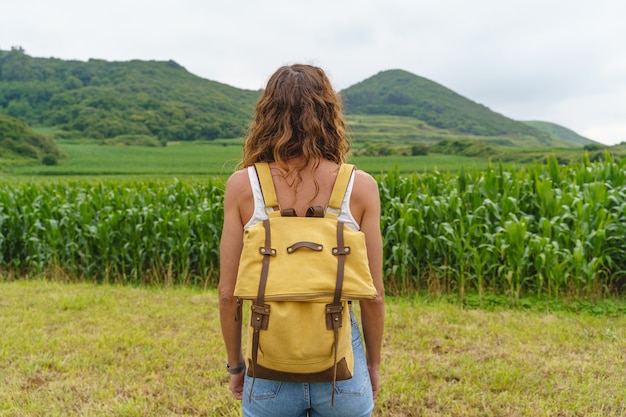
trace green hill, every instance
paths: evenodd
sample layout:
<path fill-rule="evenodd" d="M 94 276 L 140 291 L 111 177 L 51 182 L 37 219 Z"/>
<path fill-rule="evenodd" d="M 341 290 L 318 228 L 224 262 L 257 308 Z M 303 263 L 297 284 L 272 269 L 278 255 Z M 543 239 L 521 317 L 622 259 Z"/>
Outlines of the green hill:
<path fill-rule="evenodd" d="M 52 58 L 34 58 L 25 54 L 23 50 L 14 48 L 10 51 L 0 51 L 0 112 L 19 118 L 32 126 L 53 127 L 70 132 L 76 132 L 85 137 L 101 139 L 127 135 L 143 135 L 168 141 L 179 140 L 212 139 L 220 137 L 236 137 L 241 135 L 249 122 L 259 92 L 239 89 L 195 76 L 173 61 L 164 62 L 148 61 L 110 62 L 100 60 L 68 61 Z"/>
<path fill-rule="evenodd" d="M 603 146 L 602 144 L 580 135 L 577 133 L 567 128 L 553 123 L 540 121 L 524 121 L 523 123 L 554 136 L 562 139 L 572 144 L 576 144 L 581 146 L 588 145 L 598 145 Z"/>
<path fill-rule="evenodd" d="M 0 113 L 15 117 L 34 127 L 52 128 L 59 137 L 91 138 L 112 143 L 128 142 L 154 145 L 171 141 L 208 140 L 239 137 L 245 132 L 260 92 L 240 89 L 198 77 L 173 61 L 145 61 L 111 62 L 93 59 L 86 62 L 30 57 L 20 47 L 0 52 Z M 485 142 L 491 147 L 519 148 L 578 147 L 589 142 L 555 130 L 510 119 L 466 98 L 434 82 L 402 70 L 391 70 L 382 72 L 342 91 L 346 104 L 349 125 L 357 140 L 363 143 L 391 143 L 409 147 L 416 143 L 436 143 L 444 140 Z"/>
<path fill-rule="evenodd" d="M 9 116 L 0 114 L 0 168 L 10 165 L 30 163 L 41 161 L 47 164 L 56 164 L 58 160 L 62 155 L 56 144 L 50 139 L 42 135 L 35 132 L 22 121 Z"/>
<path fill-rule="evenodd" d="M 424 130 L 423 141 L 436 141 L 445 139 L 447 135 L 464 135 L 467 140 L 476 137 L 482 139 L 495 139 L 496 144 L 521 147 L 569 146 L 566 142 L 543 131 L 523 123 L 510 119 L 464 97 L 432 81 L 402 70 L 388 70 L 380 73 L 342 91 L 346 105 L 346 112 L 350 115 L 391 115 L 407 117 L 417 120 L 416 125 Z"/>

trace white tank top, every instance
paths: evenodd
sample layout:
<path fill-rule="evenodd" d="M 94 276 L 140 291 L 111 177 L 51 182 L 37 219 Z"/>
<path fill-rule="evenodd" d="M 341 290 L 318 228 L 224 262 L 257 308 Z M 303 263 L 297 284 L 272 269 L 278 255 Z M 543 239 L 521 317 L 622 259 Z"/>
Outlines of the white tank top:
<path fill-rule="evenodd" d="M 252 216 L 243 228 L 246 229 L 251 227 L 259 222 L 268 219 L 268 215 L 265 209 L 265 205 L 258 177 L 254 166 L 247 167 L 250 184 L 252 189 L 254 202 L 254 211 Z M 338 215 L 338 220 L 343 222 L 349 227 L 355 230 L 360 230 L 360 226 L 354 219 L 350 210 L 349 204 L 354 182 L 354 171 L 353 171 L 350 178 L 347 189 L 342 202 L 341 209 Z M 332 210 L 330 207 L 328 210 Z"/>

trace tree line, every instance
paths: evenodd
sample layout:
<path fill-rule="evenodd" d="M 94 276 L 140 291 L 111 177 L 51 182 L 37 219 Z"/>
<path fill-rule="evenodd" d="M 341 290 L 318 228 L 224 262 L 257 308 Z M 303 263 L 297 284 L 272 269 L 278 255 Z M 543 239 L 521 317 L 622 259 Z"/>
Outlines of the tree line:
<path fill-rule="evenodd" d="M 0 113 L 21 119 L 32 126 L 54 127 L 68 135 L 99 139 L 114 138 L 121 135 L 142 135 L 166 141 L 210 140 L 222 137 L 240 137 L 245 131 L 259 92 L 242 90 L 195 76 L 174 61 L 162 62 L 148 61 L 110 62 L 92 59 L 87 62 L 62 60 L 53 58 L 31 58 L 20 48 L 14 48 L 10 51 L 0 51 Z"/>

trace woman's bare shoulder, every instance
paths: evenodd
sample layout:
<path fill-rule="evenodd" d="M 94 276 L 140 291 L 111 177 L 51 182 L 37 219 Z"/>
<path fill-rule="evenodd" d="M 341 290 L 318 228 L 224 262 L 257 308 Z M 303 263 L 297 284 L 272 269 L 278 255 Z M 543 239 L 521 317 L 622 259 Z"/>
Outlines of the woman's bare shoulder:
<path fill-rule="evenodd" d="M 378 215 L 380 204 L 378 185 L 376 181 L 369 173 L 360 170 L 356 170 L 350 204 L 352 214 L 359 224 L 363 227 L 364 217 L 365 213 L 373 213 L 373 215 Z"/>
<path fill-rule="evenodd" d="M 249 188 L 249 178 L 247 169 L 244 168 L 235 172 L 228 178 L 227 185 L 227 189 L 234 189 Z"/>
<path fill-rule="evenodd" d="M 372 175 L 362 170 L 357 169 L 355 170 L 354 191 L 352 192 L 363 193 L 369 193 L 374 192 L 378 193 L 378 184 Z"/>

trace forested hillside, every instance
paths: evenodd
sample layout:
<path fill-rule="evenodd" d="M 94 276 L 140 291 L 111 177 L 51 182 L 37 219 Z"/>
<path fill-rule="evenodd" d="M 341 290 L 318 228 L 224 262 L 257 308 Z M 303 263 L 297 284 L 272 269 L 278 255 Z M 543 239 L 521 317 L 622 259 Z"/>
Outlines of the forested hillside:
<path fill-rule="evenodd" d="M 14 48 L 10 51 L 0 51 L 0 112 L 20 119 L 32 126 L 54 127 L 86 137 L 100 139 L 116 137 L 122 135 L 143 135 L 167 141 L 206 139 L 241 136 L 249 121 L 259 92 L 243 90 L 195 76 L 174 61 L 162 62 L 149 61 L 109 62 L 100 60 L 68 61 L 52 58 L 32 58 L 22 50 Z"/>
<path fill-rule="evenodd" d="M 556 137 L 526 124 L 508 118 L 462 96 L 432 81 L 402 70 L 388 70 L 380 73 L 342 91 L 346 102 L 346 111 L 350 114 L 388 115 L 407 116 L 426 123 L 429 126 L 455 133 L 485 137 L 494 136 L 511 138 L 511 144 L 516 142 L 523 144 L 525 140 L 545 146 L 553 146 L 560 142 Z"/>
<path fill-rule="evenodd" d="M 56 164 L 61 153 L 54 141 L 42 135 L 38 134 L 31 129 L 21 120 L 5 115 L 0 114 L 0 168 L 19 160 L 26 161 L 41 161 L 47 164 Z"/>
<path fill-rule="evenodd" d="M 250 120 L 260 91 L 243 90 L 193 75 L 175 61 L 148 61 L 110 62 L 101 60 L 69 61 L 52 58 L 33 58 L 20 48 L 14 48 L 10 51 L 0 51 L 0 113 L 20 119 L 32 127 L 52 128 L 58 137 L 75 137 L 127 143 L 164 144 L 169 141 L 211 140 L 218 138 L 237 138 L 242 136 Z M 592 141 L 582 137 L 560 136 L 567 128 L 547 130 L 542 126 L 511 120 L 434 82 L 402 70 L 383 71 L 342 91 L 348 115 L 365 115 L 356 120 L 353 131 L 359 138 L 383 140 L 409 146 L 417 141 L 432 144 L 445 140 L 473 140 L 487 142 L 494 146 L 524 147 L 581 146 Z M 402 121 L 402 127 L 388 125 L 390 116 Z"/>

